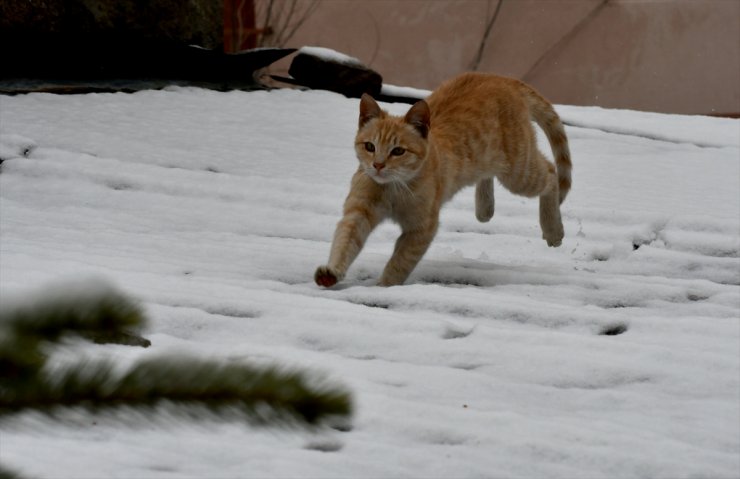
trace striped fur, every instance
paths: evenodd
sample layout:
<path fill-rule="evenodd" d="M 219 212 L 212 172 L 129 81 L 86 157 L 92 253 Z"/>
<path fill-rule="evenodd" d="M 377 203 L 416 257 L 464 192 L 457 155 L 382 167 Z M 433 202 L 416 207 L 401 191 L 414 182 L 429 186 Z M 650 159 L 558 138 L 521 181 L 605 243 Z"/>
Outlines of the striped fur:
<path fill-rule="evenodd" d="M 530 87 L 516 80 L 486 74 L 468 73 L 446 82 L 428 98 L 413 105 L 404 117 L 389 115 L 367 94 L 361 99 L 359 122 L 355 145 L 359 168 L 353 177 L 350 192 L 345 202 L 343 217 L 337 225 L 327 265 L 319 267 L 314 275 L 317 284 L 328 287 L 343 279 L 347 270 L 361 250 L 368 236 L 381 221 L 389 218 L 401 225 L 402 233 L 379 281 L 384 286 L 402 284 L 423 256 L 436 234 L 440 207 L 464 186 L 476 185 L 476 216 L 481 222 L 490 220 L 494 213 L 493 177 L 514 194 L 540 198 L 540 221 L 543 237 L 550 246 L 560 246 L 564 234 L 559 208 L 571 187 L 571 162 L 567 139 L 560 119 L 550 104 Z M 544 130 L 553 152 L 555 163 L 549 162 L 537 148 L 532 119 Z"/>

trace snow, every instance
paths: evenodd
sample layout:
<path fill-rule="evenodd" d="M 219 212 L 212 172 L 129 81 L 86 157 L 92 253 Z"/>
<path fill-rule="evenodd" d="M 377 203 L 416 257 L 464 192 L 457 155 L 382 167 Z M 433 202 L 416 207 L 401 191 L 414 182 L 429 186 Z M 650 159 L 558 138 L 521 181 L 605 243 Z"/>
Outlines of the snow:
<path fill-rule="evenodd" d="M 398 86 L 384 83 L 381 88 L 381 94 L 391 96 L 424 99 L 430 95 L 432 91 L 410 87 Z"/>
<path fill-rule="evenodd" d="M 114 358 L 124 364 L 151 355 L 179 352 L 240 361 L 274 362 L 321 371 L 352 389 L 357 410 L 351 431 L 292 432 L 250 428 L 237 421 L 185 422 L 166 413 L 154 421 L 128 411 L 97 416 L 73 410 L 54 419 L 28 412 L 2 421 L 0 464 L 34 478 L 149 477 L 549 477 L 553 478 L 684 477 L 732 478 L 740 475 L 740 145 L 737 120 L 662 115 L 561 106 L 558 110 L 573 126 L 567 128 L 574 164 L 574 187 L 562 208 L 567 235 L 560 249 L 548 248 L 540 236 L 536 201 L 514 196 L 496 185 L 496 214 L 489 224 L 475 222 L 472 189 L 461 192 L 444 208 L 438 237 L 405 286 L 384 289 L 373 286 L 391 252 L 399 228 L 386 223 L 376 231 L 340 286 L 326 291 L 312 284 L 314 268 L 324 263 L 355 165 L 352 148 L 358 101 L 323 91 L 216 92 L 192 88 L 171 88 L 165 91 L 65 96 L 38 93 L 0 99 L 0 285 L 2 300 L 84 277 L 104 278 L 142 302 L 151 321 L 144 335 L 153 342 L 149 349 L 74 343 L 57 353 L 59 360 L 80 355 Z M 394 104 L 386 108 L 400 114 L 409 106 Z"/>
<path fill-rule="evenodd" d="M 351 65 L 361 65 L 360 60 L 329 48 L 312 46 L 306 46 L 299 48 L 297 54 L 304 54 L 320 58 L 324 60 Z"/>
<path fill-rule="evenodd" d="M 581 126 L 629 135 L 645 136 L 654 139 L 677 143 L 693 143 L 698 146 L 709 147 L 736 147 L 740 141 L 740 127 L 736 121 L 729 121 L 723 118 L 705 117 L 701 119 L 701 127 L 697 128 L 697 117 L 673 115 L 669 121 L 665 121 L 665 116 L 657 113 L 624 110 L 606 109 L 598 107 L 582 107 L 560 106 L 557 110 L 563 121 L 572 126 Z"/>

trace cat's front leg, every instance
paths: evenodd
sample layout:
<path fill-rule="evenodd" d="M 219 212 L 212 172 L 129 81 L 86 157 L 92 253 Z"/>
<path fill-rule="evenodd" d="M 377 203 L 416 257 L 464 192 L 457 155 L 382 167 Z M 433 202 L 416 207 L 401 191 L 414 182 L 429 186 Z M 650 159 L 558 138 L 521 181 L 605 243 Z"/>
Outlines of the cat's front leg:
<path fill-rule="evenodd" d="M 328 264 L 317 268 L 313 279 L 319 286 L 330 287 L 343 279 L 349 267 L 358 255 L 371 231 L 376 227 L 380 219 L 380 215 L 372 209 L 359 204 L 348 203 L 345 207 L 345 214 L 336 227 Z"/>
<path fill-rule="evenodd" d="M 403 232 L 396 242 L 393 255 L 386 265 L 378 284 L 380 286 L 391 286 L 403 284 L 425 253 L 430 245 L 436 233 L 437 227 L 437 221 L 422 228 Z"/>

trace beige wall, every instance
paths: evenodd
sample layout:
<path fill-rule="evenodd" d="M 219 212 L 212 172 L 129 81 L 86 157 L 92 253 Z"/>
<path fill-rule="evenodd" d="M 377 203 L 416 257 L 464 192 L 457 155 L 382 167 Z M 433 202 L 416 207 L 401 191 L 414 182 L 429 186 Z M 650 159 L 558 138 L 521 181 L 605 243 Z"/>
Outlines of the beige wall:
<path fill-rule="evenodd" d="M 600 9 L 601 0 L 504 0 L 484 51 L 479 70 L 522 78 L 556 103 L 587 105 L 681 113 L 740 113 L 740 0 L 610 0 Z M 325 0 L 286 46 L 316 45 L 332 48 L 356 57 L 380 72 L 387 83 L 432 89 L 446 78 L 469 69 L 498 0 Z"/>

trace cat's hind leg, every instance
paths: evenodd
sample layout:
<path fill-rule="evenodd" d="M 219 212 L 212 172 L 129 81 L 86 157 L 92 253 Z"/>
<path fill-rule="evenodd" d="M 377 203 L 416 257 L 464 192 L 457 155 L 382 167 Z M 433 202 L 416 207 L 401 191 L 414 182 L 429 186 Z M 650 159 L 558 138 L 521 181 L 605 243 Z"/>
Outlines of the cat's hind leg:
<path fill-rule="evenodd" d="M 493 184 L 493 178 L 487 178 L 482 180 L 481 180 L 476 184 L 475 197 L 475 209 L 476 217 L 479 222 L 487 222 L 494 216 L 494 205 L 495 207 Z"/>
<path fill-rule="evenodd" d="M 564 234 L 560 210 L 558 179 L 555 165 L 547 160 L 540 152 L 534 149 L 534 153 L 524 161 L 518 163 L 505 175 L 498 177 L 502 184 L 513 193 L 528 197 L 540 196 L 539 219 L 543 237 L 549 246 L 556 247 L 561 245 Z"/>
<path fill-rule="evenodd" d="M 550 247 L 557 247 L 561 245 L 564 234 L 564 230 L 560 210 L 560 199 L 558 183 L 558 177 L 555 166 L 545 159 L 543 155 L 538 153 L 540 168 L 547 171 L 546 176 L 547 179 L 546 184 L 539 196 L 539 220 L 542 232 L 542 236 Z"/>
<path fill-rule="evenodd" d="M 555 187 L 540 195 L 539 219 L 542 232 L 542 236 L 546 241 L 549 247 L 557 247 L 561 245 L 564 233 L 560 210 L 559 191 L 557 187 L 557 183 L 555 183 Z"/>

